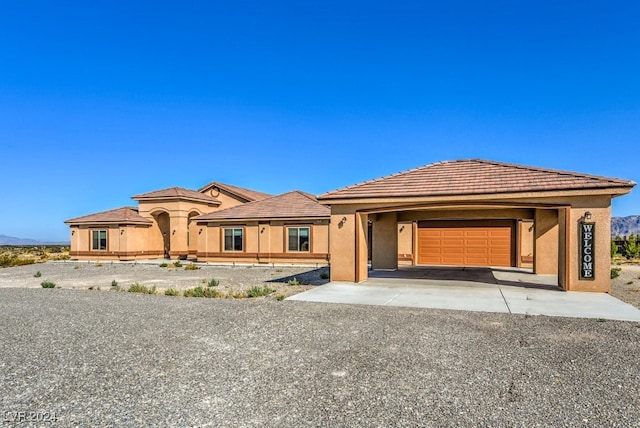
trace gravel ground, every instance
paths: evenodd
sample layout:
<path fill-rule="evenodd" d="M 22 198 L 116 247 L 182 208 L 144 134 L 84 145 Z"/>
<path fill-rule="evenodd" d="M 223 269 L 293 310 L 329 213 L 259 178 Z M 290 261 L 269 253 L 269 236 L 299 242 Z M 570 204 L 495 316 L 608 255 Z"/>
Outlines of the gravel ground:
<path fill-rule="evenodd" d="M 640 265 L 620 265 L 611 267 L 616 268 L 620 268 L 619 276 L 611 281 L 612 288 L 611 293 L 614 297 L 640 308 Z"/>
<path fill-rule="evenodd" d="M 41 288 L 41 281 L 51 281 L 61 288 L 90 289 L 104 291 L 115 290 L 111 283 L 115 280 L 120 288 L 126 290 L 131 284 L 136 283 L 150 287 L 155 286 L 160 294 L 169 287 L 181 290 L 205 285 L 211 279 L 218 279 L 220 284 L 216 289 L 225 295 L 232 295 L 255 286 L 267 286 L 275 291 L 271 297 L 292 295 L 311 288 L 310 285 L 319 285 L 328 282 L 328 268 L 300 267 L 282 267 L 239 265 L 234 267 L 197 264 L 198 270 L 186 270 L 186 261 L 181 268 L 176 268 L 171 264 L 167 267 L 159 267 L 160 261 L 143 263 L 95 262 L 51 262 L 4 269 L 0 269 L 0 288 Z M 288 281 L 295 279 L 304 285 L 288 285 Z M 41 275 L 36 277 L 38 271 Z"/>
<path fill-rule="evenodd" d="M 337 305 L 260 299 L 200 299 L 60 289 L 4 288 L 0 290 L 0 409 L 5 426 L 37 425 L 8 422 L 22 411 L 41 418 L 55 414 L 58 422 L 44 426 L 451 426 L 640 426 L 640 324 L 624 322 L 366 306 Z"/>
<path fill-rule="evenodd" d="M 310 286 L 288 286 L 285 282 L 294 277 L 312 285 L 327 282 L 319 276 L 327 269 L 238 266 L 234 267 L 203 266 L 197 271 L 161 268 L 156 264 L 64 263 L 41 264 L 0 270 L 0 426 L 498 426 L 640 426 L 640 323 L 450 311 L 278 301 L 273 296 L 298 292 Z M 185 289 L 211 278 L 220 279 L 220 291 L 233 292 L 259 284 L 279 289 L 271 297 L 254 299 L 195 299 L 108 292 L 114 279 L 125 289 L 132 283 Z M 612 281 L 612 295 L 639 306 L 640 266 L 623 266 L 619 277 Z M 53 281 L 63 289 L 41 289 L 42 280 Z M 19 419 L 40 419 L 36 422 L 19 423 Z M 103 292 L 88 291 L 89 287 L 100 287 Z M 56 423 L 43 422 L 55 415 Z"/>

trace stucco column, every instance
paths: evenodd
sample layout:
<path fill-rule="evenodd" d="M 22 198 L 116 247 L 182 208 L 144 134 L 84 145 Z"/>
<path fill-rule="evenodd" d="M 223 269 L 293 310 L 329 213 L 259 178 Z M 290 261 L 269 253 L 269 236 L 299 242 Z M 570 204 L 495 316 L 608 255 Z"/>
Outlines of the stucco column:
<path fill-rule="evenodd" d="M 187 239 L 188 221 L 187 217 L 184 215 L 171 215 L 170 219 L 170 223 L 171 255 L 187 255 L 188 253 Z"/>
<path fill-rule="evenodd" d="M 376 214 L 371 216 L 373 228 L 373 239 L 372 269 L 397 269 L 398 265 L 398 237 L 397 216 L 396 212 Z"/>
<path fill-rule="evenodd" d="M 368 216 L 357 212 L 350 206 L 333 205 L 332 208 L 330 228 L 330 253 L 331 281 L 359 282 L 367 279 L 367 226 Z"/>
<path fill-rule="evenodd" d="M 589 201 L 591 206 L 584 206 L 574 207 L 570 210 L 569 227 L 570 251 L 568 264 L 569 274 L 569 282 L 567 290 L 576 291 L 610 292 L 610 256 L 610 235 L 611 225 L 610 200 L 597 200 L 595 198 Z M 580 223 L 584 220 L 595 225 L 593 249 L 594 279 L 590 280 L 580 279 L 580 243 L 579 239 L 580 233 Z M 590 220 L 584 218 L 587 211 L 592 215 Z"/>
<path fill-rule="evenodd" d="M 558 274 L 558 256 L 559 238 L 558 211 L 554 209 L 535 209 L 534 237 L 534 273 L 539 274 Z"/>
<path fill-rule="evenodd" d="M 356 263 L 355 282 L 360 282 L 368 280 L 368 214 L 356 213 L 355 217 L 356 221 Z"/>
<path fill-rule="evenodd" d="M 337 205 L 331 206 L 330 235 L 330 251 L 331 281 L 337 281 L 356 282 L 355 270 L 356 262 L 356 223 L 355 212 L 347 207 Z"/>

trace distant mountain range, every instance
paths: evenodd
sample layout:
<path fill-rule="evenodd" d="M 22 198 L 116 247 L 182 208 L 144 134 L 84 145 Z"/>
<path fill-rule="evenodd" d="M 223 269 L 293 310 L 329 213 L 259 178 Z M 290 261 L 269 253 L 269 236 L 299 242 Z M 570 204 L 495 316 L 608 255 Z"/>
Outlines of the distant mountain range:
<path fill-rule="evenodd" d="M 620 217 L 612 217 L 611 226 L 611 231 L 612 237 L 620 236 L 621 237 L 629 236 L 632 232 L 637 236 L 640 232 L 640 215 L 632 215 L 634 216 Z"/>
<path fill-rule="evenodd" d="M 21 246 L 46 245 L 69 245 L 69 243 L 59 242 L 49 242 L 31 239 L 21 238 L 12 237 L 4 235 L 0 235 L 0 245 Z"/>

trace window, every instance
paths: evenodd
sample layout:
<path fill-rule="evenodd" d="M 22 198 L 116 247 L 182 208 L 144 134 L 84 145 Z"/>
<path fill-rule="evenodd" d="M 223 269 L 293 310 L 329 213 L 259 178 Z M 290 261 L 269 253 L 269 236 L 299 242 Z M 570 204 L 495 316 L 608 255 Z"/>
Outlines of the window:
<path fill-rule="evenodd" d="M 229 228 L 224 230 L 224 251 L 243 251 L 243 228 Z"/>
<path fill-rule="evenodd" d="M 288 227 L 288 251 L 295 251 L 306 252 L 310 251 L 310 231 L 309 227 Z"/>
<path fill-rule="evenodd" d="M 91 249 L 101 251 L 107 250 L 107 230 L 92 230 L 92 244 Z"/>

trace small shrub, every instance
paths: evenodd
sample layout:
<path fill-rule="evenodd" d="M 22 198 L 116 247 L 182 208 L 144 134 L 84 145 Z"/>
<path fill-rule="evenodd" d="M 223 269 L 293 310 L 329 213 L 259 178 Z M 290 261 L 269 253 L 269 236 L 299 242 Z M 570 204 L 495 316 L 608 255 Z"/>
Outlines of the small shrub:
<path fill-rule="evenodd" d="M 38 278 L 42 276 L 41 272 L 39 271 L 37 271 L 34 275 L 34 277 Z"/>
<path fill-rule="evenodd" d="M 111 288 L 112 291 L 124 291 L 123 288 L 118 285 L 115 285 L 117 286 Z"/>
<path fill-rule="evenodd" d="M 198 286 L 198 287 L 186 289 L 183 293 L 184 297 L 203 297 L 204 292 L 204 288 L 200 286 Z"/>
<path fill-rule="evenodd" d="M 169 288 L 165 290 L 164 294 L 167 296 L 180 296 L 180 291 L 176 289 L 172 288 Z"/>
<path fill-rule="evenodd" d="M 208 288 L 204 290 L 204 297 L 211 298 L 218 298 L 223 297 L 223 294 L 217 290 L 215 289 Z"/>
<path fill-rule="evenodd" d="M 42 281 L 41 284 L 42 288 L 55 288 L 56 284 L 50 281 Z"/>
<path fill-rule="evenodd" d="M 112 279 L 111 285 L 112 287 L 116 287 L 118 286 L 118 282 L 114 279 L 113 281 Z"/>
<path fill-rule="evenodd" d="M 185 266 L 185 270 L 198 270 L 201 268 L 193 263 L 191 263 Z"/>
<path fill-rule="evenodd" d="M 207 284 L 207 285 L 209 288 L 213 287 L 217 287 L 219 284 L 219 280 L 215 279 L 211 279 Z"/>
<path fill-rule="evenodd" d="M 285 296 L 283 295 L 277 295 L 276 298 L 277 301 L 281 301 L 285 299 Z"/>
<path fill-rule="evenodd" d="M 80 269 L 80 266 L 76 266 L 75 265 L 74 270 L 76 270 Z"/>
<path fill-rule="evenodd" d="M 164 268 L 165 268 L 169 265 L 168 264 L 163 262 L 163 263 L 160 264 L 159 267 Z"/>
<path fill-rule="evenodd" d="M 255 286 L 247 290 L 247 296 L 251 298 L 257 297 L 266 296 L 274 292 L 275 290 L 270 288 L 266 286 L 262 287 L 258 286 Z"/>
<path fill-rule="evenodd" d="M 209 288 L 205 288 L 201 286 L 185 290 L 183 294 L 186 297 L 198 297 L 213 298 L 217 298 L 222 297 L 222 293 L 214 289 Z"/>
<path fill-rule="evenodd" d="M 239 291 L 230 296 L 236 299 L 240 299 L 247 298 L 248 296 L 245 292 Z"/>
<path fill-rule="evenodd" d="M 179 268 L 183 266 L 181 262 L 178 260 L 173 263 L 173 265 L 175 268 Z"/>
<path fill-rule="evenodd" d="M 329 279 L 330 277 L 329 273 L 325 272 L 323 272 L 320 274 L 320 278 L 323 279 Z"/>
<path fill-rule="evenodd" d="M 299 280 L 295 277 L 294 278 L 288 281 L 287 284 L 291 286 L 297 286 L 301 284 Z"/>
<path fill-rule="evenodd" d="M 610 278 L 613 279 L 618 277 L 621 270 L 621 268 L 612 268 L 611 271 Z"/>
<path fill-rule="evenodd" d="M 87 288 L 89 289 L 87 290 L 95 290 L 99 291 L 101 290 L 99 286 L 93 287 L 95 286 L 91 286 Z"/>
<path fill-rule="evenodd" d="M 276 272 L 279 273 L 283 272 L 283 269 L 276 269 Z"/>
<path fill-rule="evenodd" d="M 628 285 L 632 285 L 633 283 L 633 281 L 629 281 L 625 284 Z"/>
<path fill-rule="evenodd" d="M 133 293 L 152 294 L 156 294 L 156 288 L 155 286 L 149 287 L 146 286 L 141 284 L 135 283 L 129 287 L 128 292 Z"/>
<path fill-rule="evenodd" d="M 104 265 L 101 263 L 97 263 L 96 262 L 95 267 L 101 267 Z"/>

